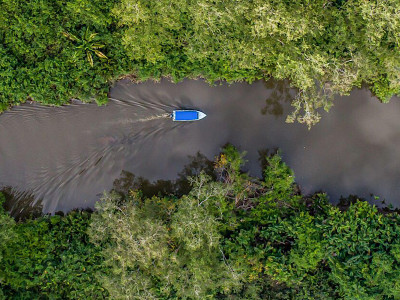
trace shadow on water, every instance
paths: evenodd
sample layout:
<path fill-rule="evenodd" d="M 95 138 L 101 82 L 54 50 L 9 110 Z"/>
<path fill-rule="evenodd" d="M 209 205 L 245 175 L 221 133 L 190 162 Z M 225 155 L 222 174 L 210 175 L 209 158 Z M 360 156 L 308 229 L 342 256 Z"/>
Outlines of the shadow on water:
<path fill-rule="evenodd" d="M 189 127 L 192 124 L 171 122 L 170 117 L 172 111 L 177 108 L 183 108 L 193 106 L 189 98 L 169 99 L 163 96 L 134 95 L 122 86 L 119 97 L 110 97 L 110 102 L 107 106 L 99 107 L 94 104 L 85 104 L 75 101 L 67 106 L 53 108 L 41 106 L 37 104 L 25 104 L 4 113 L 1 117 L 0 128 L 0 187 L 12 186 L 13 197 L 9 196 L 8 203 L 17 202 L 19 207 L 9 207 L 10 211 L 17 213 L 23 203 L 31 207 L 35 197 L 41 199 L 43 212 L 53 212 L 60 210 L 67 211 L 76 207 L 93 207 L 98 192 L 107 188 L 107 182 L 123 169 L 125 164 L 129 162 L 130 167 L 135 166 L 138 153 L 145 152 L 143 145 L 156 141 L 174 131 Z M 30 191 L 28 198 L 24 191 Z"/>
<path fill-rule="evenodd" d="M 272 78 L 265 82 L 265 87 L 272 91 L 265 101 L 265 106 L 261 110 L 261 114 L 265 115 L 268 114 L 272 115 L 276 117 L 280 117 L 283 116 L 285 108 L 293 101 L 295 97 L 295 93 L 286 80 L 282 81 L 276 80 Z"/>
<path fill-rule="evenodd" d="M 198 176 L 200 172 L 204 172 L 214 180 L 218 180 L 215 170 L 214 161 L 208 159 L 204 154 L 198 152 L 193 156 L 188 156 L 189 161 L 178 174 L 177 178 L 172 180 L 165 180 L 161 179 L 152 181 L 142 176 L 138 176 L 129 171 L 123 170 L 118 178 L 114 180 L 112 188 L 110 192 L 114 192 L 120 195 L 122 201 L 125 201 L 131 190 L 140 190 L 145 197 L 150 197 L 157 196 L 161 197 L 165 196 L 180 197 L 190 192 L 191 188 L 189 177 Z M 2 188 L 0 192 L 4 194 L 6 200 L 3 207 L 18 221 L 35 218 L 43 216 L 43 208 L 42 199 L 38 198 L 31 192 L 26 191 L 22 192 L 8 186 Z M 396 209 L 371 195 L 369 200 L 354 195 L 350 195 L 346 197 L 341 197 L 337 204 L 338 208 L 343 211 L 347 210 L 351 205 L 357 201 L 367 201 L 372 204 L 375 204 L 382 213 L 400 212 L 400 210 Z M 278 148 L 270 149 L 266 148 L 258 150 L 260 167 L 263 171 L 268 165 L 267 158 L 281 152 Z M 296 183 L 295 194 L 301 194 L 300 186 Z M 312 201 L 313 195 L 307 195 L 304 199 Z M 64 211 L 58 211 L 54 214 L 64 215 Z M 90 212 L 93 210 L 89 207 L 84 209 Z M 98 194 L 99 199 L 103 194 Z M 262 180 L 264 180 L 264 175 L 262 175 Z M 323 192 L 318 190 L 316 193 Z M 81 207 L 75 209 L 81 210 Z"/>
<path fill-rule="evenodd" d="M 181 172 L 178 173 L 177 179 L 171 180 L 162 180 L 160 179 L 152 182 L 149 180 L 141 176 L 137 176 L 131 172 L 123 170 L 119 178 L 114 181 L 112 191 L 120 195 L 123 200 L 126 195 L 128 195 L 130 190 L 140 190 L 145 197 L 160 196 L 173 196 L 180 197 L 190 192 L 191 188 L 188 178 L 199 175 L 202 170 L 213 179 L 215 180 L 216 176 L 214 172 L 214 163 L 198 151 L 196 155 L 188 157 L 190 161 L 189 163 L 185 165 Z"/>
<path fill-rule="evenodd" d="M 279 148 L 276 147 L 276 148 L 271 149 L 265 148 L 258 150 L 259 159 L 260 167 L 261 165 L 261 170 L 264 170 L 268 165 L 267 158 L 279 153 Z"/>
<path fill-rule="evenodd" d="M 189 161 L 179 173 L 175 180 L 157 180 L 153 182 L 141 176 L 137 176 L 129 171 L 123 170 L 119 178 L 114 180 L 113 187 L 111 191 L 119 194 L 123 201 L 128 194 L 130 190 L 141 190 L 144 196 L 148 197 L 157 196 L 171 196 L 180 197 L 190 192 L 191 188 L 188 178 L 197 175 L 202 171 L 215 180 L 216 176 L 214 172 L 214 162 L 199 152 L 192 156 L 188 156 Z M 43 208 L 42 199 L 36 197 L 32 192 L 24 191 L 20 191 L 12 187 L 7 186 L 2 188 L 0 192 L 4 194 L 6 200 L 3 207 L 17 220 L 24 220 L 39 217 L 43 215 Z M 56 214 L 63 215 L 62 210 L 54 213 Z M 99 199 L 102 195 L 98 193 Z M 82 207 L 78 207 L 75 209 L 82 209 Z M 83 209 L 90 211 L 90 208 Z"/>
<path fill-rule="evenodd" d="M 4 209 L 17 221 L 25 221 L 31 219 L 35 219 L 46 215 L 50 215 L 50 213 L 45 214 L 43 211 L 42 199 L 38 199 L 34 194 L 28 191 L 19 191 L 12 187 L 7 186 L 0 189 L 0 193 L 4 194 L 5 200 L 3 204 Z M 85 211 L 90 213 L 94 211 L 91 207 L 85 208 L 80 207 L 71 210 L 67 212 L 59 211 L 54 212 L 55 215 L 63 216 L 72 211 Z"/>
<path fill-rule="evenodd" d="M 400 158 L 397 151 L 400 147 L 400 101 L 394 99 L 388 104 L 381 104 L 364 89 L 354 90 L 350 96 L 337 99 L 329 114 L 324 114 L 322 121 L 309 131 L 304 125 L 285 123 L 285 115 L 291 112 L 290 103 L 297 92 L 289 88 L 288 82 L 272 80 L 267 82 L 259 81 L 252 84 L 240 83 L 211 86 L 201 80 L 185 80 L 176 84 L 164 79 L 157 83 L 150 81 L 135 85 L 128 80 L 121 80 L 109 91 L 110 100 L 108 104 L 100 107 L 95 104 L 83 104 L 76 101 L 67 106 L 57 107 L 46 107 L 35 104 L 25 104 L 0 114 L 0 187 L 12 187 L 16 191 L 27 191 L 40 200 L 44 214 L 70 210 L 79 207 L 93 207 L 98 198 L 98 194 L 113 188 L 113 180 L 122 174 L 118 188 L 131 184 L 146 186 L 150 193 L 150 186 L 156 183 L 166 192 L 179 192 L 178 181 L 170 184 L 182 170 L 187 162 L 188 155 L 194 155 L 199 151 L 209 159 L 218 154 L 220 147 L 228 142 L 248 152 L 246 167 L 252 176 L 261 176 L 258 159 L 257 149 L 282 149 L 283 160 L 293 169 L 303 193 L 310 194 L 321 189 L 328 192 L 334 201 L 342 195 L 357 194 L 367 199 L 370 193 L 381 196 L 394 204 L 400 201 Z M 198 109 L 207 113 L 207 118 L 198 122 L 173 122 L 167 117 L 175 109 Z M 187 190 L 187 183 L 181 181 L 182 190 Z M 34 204 L 32 197 L 27 197 L 26 203 Z M 10 210 L 19 211 L 17 206 L 9 206 Z"/>
<path fill-rule="evenodd" d="M 376 206 L 379 212 L 386 214 L 396 212 L 396 213 L 400 213 L 400 208 L 396 208 L 391 204 L 386 203 L 386 201 L 378 198 L 371 194 L 370 193 L 369 198 L 364 197 L 360 197 L 356 195 L 349 195 L 346 197 L 341 196 L 339 200 L 336 204 L 337 207 L 342 211 L 346 211 L 350 206 L 358 201 L 364 201 Z"/>
<path fill-rule="evenodd" d="M 5 210 L 9 212 L 11 216 L 15 218 L 17 221 L 32 218 L 36 218 L 41 216 L 43 207 L 41 199 L 37 199 L 33 193 L 26 191 L 22 192 L 15 189 L 11 187 L 7 186 L 8 187 L 3 187 L 0 191 L 5 197 L 5 201 L 4 206 Z"/>

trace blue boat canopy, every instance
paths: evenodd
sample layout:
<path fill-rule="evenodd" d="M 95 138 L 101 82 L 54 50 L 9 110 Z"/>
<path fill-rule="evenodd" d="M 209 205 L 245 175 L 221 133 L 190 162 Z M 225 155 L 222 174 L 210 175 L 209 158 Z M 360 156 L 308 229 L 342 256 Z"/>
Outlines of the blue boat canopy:
<path fill-rule="evenodd" d="M 173 121 L 192 121 L 199 120 L 205 117 L 207 115 L 202 112 L 195 110 L 174 110 L 172 114 L 172 117 Z"/>

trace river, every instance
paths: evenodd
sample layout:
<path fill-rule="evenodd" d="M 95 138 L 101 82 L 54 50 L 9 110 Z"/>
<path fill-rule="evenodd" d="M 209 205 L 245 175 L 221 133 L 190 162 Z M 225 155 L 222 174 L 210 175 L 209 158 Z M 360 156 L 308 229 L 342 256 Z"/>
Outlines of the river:
<path fill-rule="evenodd" d="M 285 117 L 291 111 L 290 102 L 295 93 L 283 82 L 273 81 L 265 82 L 225 84 L 210 86 L 202 80 L 188 80 L 175 84 L 166 80 L 136 84 L 123 79 L 110 89 L 110 102 L 105 106 L 75 102 L 70 105 L 59 107 L 47 107 L 36 104 L 22 104 L 0 115 L 0 186 L 7 187 L 19 196 L 11 206 L 14 210 L 23 210 L 24 206 L 39 205 L 43 212 L 67 211 L 76 208 L 93 207 L 103 192 L 111 189 L 115 179 L 119 178 L 123 170 L 145 177 L 151 181 L 159 179 L 174 179 L 193 155 L 199 152 L 211 159 L 218 154 L 222 146 L 229 142 L 248 152 L 246 169 L 253 175 L 260 175 L 260 150 L 280 148 L 284 161 L 295 171 L 296 180 L 305 194 L 320 190 L 326 191 L 334 203 L 343 195 L 356 194 L 370 200 L 371 194 L 379 196 L 395 206 L 400 205 L 400 100 L 394 97 L 389 104 L 382 104 L 366 89 L 356 89 L 347 97 L 337 97 L 329 113 L 322 112 L 322 120 L 309 131 L 305 125 L 285 123 Z M 172 110 L 178 108 L 192 108 L 204 111 L 208 117 L 197 122 L 177 123 L 166 117 Z"/>

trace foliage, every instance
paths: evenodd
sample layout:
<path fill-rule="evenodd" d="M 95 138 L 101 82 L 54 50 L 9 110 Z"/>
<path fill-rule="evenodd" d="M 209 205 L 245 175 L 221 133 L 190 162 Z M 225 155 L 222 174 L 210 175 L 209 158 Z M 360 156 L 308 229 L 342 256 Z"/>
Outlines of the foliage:
<path fill-rule="evenodd" d="M 223 249 L 230 264 L 237 270 L 241 270 L 248 280 L 244 287 L 254 286 L 258 287 L 257 297 L 263 298 L 267 295 L 272 298 L 321 299 L 395 299 L 399 297 L 400 266 L 398 256 L 400 237 L 399 223 L 400 217 L 392 212 L 384 215 L 366 202 L 356 201 L 345 211 L 341 211 L 329 203 L 325 194 L 316 194 L 310 197 L 301 196 L 294 182 L 293 173 L 282 161 L 279 155 L 265 158 L 268 164 L 264 172 L 264 180 L 260 181 L 240 172 L 236 166 L 241 164 L 241 158 L 236 153 L 231 159 L 223 158 L 227 165 L 223 183 L 224 189 L 228 192 L 224 199 L 216 201 L 214 209 L 218 211 L 235 203 L 233 215 L 226 216 L 223 223 L 236 221 L 229 231 L 224 227 Z M 239 181 L 242 185 L 242 190 L 247 194 L 238 202 L 239 193 L 228 194 Z M 260 294 L 260 291 L 270 291 L 266 294 Z M 209 186 L 204 186 L 204 190 L 210 190 Z M 235 157 L 234 164 L 229 162 Z"/>
<path fill-rule="evenodd" d="M 73 42 L 77 43 L 77 47 L 76 45 L 77 52 L 73 53 L 77 56 L 83 52 L 86 56 L 88 61 L 93 68 L 94 65 L 92 53 L 96 54 L 100 58 L 107 59 L 106 55 L 99 50 L 97 50 L 105 47 L 104 44 L 97 43 L 96 40 L 97 33 L 90 33 L 89 28 L 86 28 L 86 30 L 81 38 L 79 38 L 72 34 L 67 32 L 61 33 L 66 37 Z"/>
<path fill-rule="evenodd" d="M 2 262 L 3 257 L 2 254 L 2 250 L 4 246 L 5 245 L 10 241 L 11 241 L 15 238 L 15 234 L 14 230 L 15 222 L 9 215 L 5 213 L 3 206 L 5 199 L 4 195 L 0 192 L 0 265 Z M 0 284 L 2 283 L 2 279 L 0 276 Z"/>
<path fill-rule="evenodd" d="M 244 155 L 228 144 L 215 163 L 217 181 L 202 173 L 190 178 L 192 191 L 179 199 L 169 198 L 144 198 L 134 190 L 121 204 L 120 195 L 105 195 L 91 226 L 91 238 L 104 247 L 105 268 L 111 269 L 109 274 L 99 274 L 101 282 L 114 298 L 130 298 L 194 299 L 206 297 L 228 299 L 395 299 L 399 297 L 400 264 L 399 258 L 400 218 L 397 214 L 387 211 L 383 214 L 366 202 L 353 201 L 344 212 L 329 203 L 326 195 L 320 193 L 307 197 L 301 195 L 295 183 L 293 173 L 283 162 L 278 153 L 267 158 L 263 179 L 253 178 L 241 171 L 244 161 Z"/>
<path fill-rule="evenodd" d="M 238 275 L 230 269 L 220 250 L 219 241 L 221 237 L 216 228 L 216 223 L 200 204 L 184 196 L 181 203 L 175 203 L 166 198 L 141 199 L 138 193 L 132 192 L 129 201 L 123 204 L 118 204 L 120 199 L 116 194 L 106 195 L 96 207 L 98 212 L 94 215 L 89 234 L 94 242 L 103 247 L 104 267 L 110 270 L 107 274 L 98 274 L 98 278 L 109 292 L 111 297 L 117 299 L 160 299 L 179 298 L 202 299 L 211 297 L 219 292 L 227 292 L 238 284 Z"/>
<path fill-rule="evenodd" d="M 354 86 L 359 86 L 363 82 L 367 83 L 381 100 L 386 101 L 394 94 L 400 93 L 399 61 L 400 24 L 398 16 L 400 2 L 396 0 L 384 1 L 365 1 L 361 0 L 339 1 L 319 0 L 315 1 L 299 0 L 212 1 L 204 0 L 187 1 L 183 0 L 177 1 L 123 0 L 112 10 L 120 25 L 125 27 L 123 42 L 128 55 L 133 59 L 141 60 L 142 64 L 138 69 L 139 76 L 153 76 L 170 75 L 175 79 L 180 79 L 186 76 L 203 76 L 210 81 L 224 79 L 229 81 L 242 80 L 252 81 L 259 78 L 289 79 L 292 85 L 299 89 L 298 97 L 293 101 L 294 111 L 288 118 L 289 123 L 297 120 L 310 126 L 320 119 L 318 108 L 328 110 L 332 104 L 332 96 L 337 93 L 344 95 L 349 93 Z"/>
<path fill-rule="evenodd" d="M 388 101 L 392 95 L 400 93 L 400 22 L 398 16 L 400 5 L 398 0 L 377 1 L 351 0 L 347 1 L 307 0 L 256 0 L 252 1 L 164 0 L 155 1 L 147 0 L 75 0 L 64 2 L 46 0 L 42 1 L 0 0 L 0 111 L 12 105 L 31 100 L 47 104 L 63 104 L 73 97 L 105 103 L 109 84 L 124 75 L 134 72 L 138 80 L 168 76 L 175 80 L 191 77 L 202 76 L 210 82 L 223 79 L 229 82 L 243 80 L 251 82 L 257 79 L 288 79 L 293 87 L 298 88 L 298 94 L 293 102 L 294 112 L 286 118 L 288 122 L 300 121 L 310 126 L 320 120 L 320 108 L 327 110 L 331 107 L 333 94 L 345 95 L 363 83 L 368 84 L 373 92 L 383 101 Z"/>
<path fill-rule="evenodd" d="M 103 298 L 108 294 L 93 277 L 93 274 L 100 270 L 99 264 L 101 259 L 99 255 L 99 249 L 89 242 L 86 230 L 90 221 L 90 214 L 85 212 L 72 212 L 65 217 L 55 216 L 49 217 L 45 216 L 35 220 L 29 220 L 23 223 L 17 223 L 14 227 L 15 234 L 13 239 L 1 243 L 1 252 L 4 258 L 1 262 L 0 275 L 0 288 L 7 299 L 35 299 L 39 298 L 62 299 Z"/>
<path fill-rule="evenodd" d="M 0 111 L 10 106 L 30 100 L 37 101 L 46 104 L 65 104 L 72 98 L 78 98 L 84 101 L 95 100 L 100 103 L 104 103 L 107 99 L 109 81 L 125 72 L 128 65 L 123 49 L 119 42 L 120 38 L 118 31 L 110 14 L 110 10 L 116 1 L 83 0 L 61 1 L 26 1 L 18 0 L 14 1 L 0 0 Z M 97 60 L 91 58 L 93 53 L 102 58 Z M 70 39 L 64 38 L 66 34 Z M 109 60 L 105 60 L 106 54 Z M 98 50 L 101 46 L 103 51 Z"/>
<path fill-rule="evenodd" d="M 0 214 L 0 277 L 1 297 L 21 299 L 42 298 L 61 299 L 80 298 L 144 299 L 396 299 L 400 297 L 400 215 L 387 208 L 381 210 L 352 196 L 347 200 L 342 198 L 340 208 L 329 203 L 327 195 L 320 193 L 307 196 L 301 195 L 295 182 L 293 172 L 283 161 L 278 153 L 265 158 L 266 167 L 262 178 L 255 178 L 242 171 L 245 162 L 244 155 L 228 144 L 216 160 L 214 176 L 196 172 L 197 163 L 189 166 L 187 180 L 191 185 L 190 192 L 178 197 L 168 195 L 146 196 L 139 190 L 129 190 L 129 181 L 118 182 L 118 191 L 104 195 L 93 214 L 75 211 L 65 216 L 45 216 L 38 219 L 15 223 L 3 210 Z M 142 181 L 133 176 L 131 181 L 134 188 Z M 145 182 L 149 193 L 154 195 L 149 182 Z M 202 157 L 198 157 L 200 164 L 206 166 Z"/>

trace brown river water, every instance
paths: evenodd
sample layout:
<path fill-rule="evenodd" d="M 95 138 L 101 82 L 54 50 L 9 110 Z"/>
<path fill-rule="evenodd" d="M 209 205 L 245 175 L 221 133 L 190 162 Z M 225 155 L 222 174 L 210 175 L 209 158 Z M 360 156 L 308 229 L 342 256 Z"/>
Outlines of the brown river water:
<path fill-rule="evenodd" d="M 355 90 L 347 97 L 338 97 L 329 113 L 322 112 L 322 120 L 309 131 L 306 126 L 299 124 L 285 124 L 285 117 L 291 111 L 290 102 L 294 94 L 283 81 L 257 82 L 252 84 L 240 83 L 211 86 L 200 80 L 186 80 L 175 85 L 166 80 L 136 84 L 124 80 L 117 83 L 110 91 L 110 102 L 105 106 L 76 103 L 60 107 L 46 107 L 35 104 L 25 104 L 14 108 L 0 115 L 0 187 L 6 187 L 16 195 L 8 207 L 17 213 L 32 205 L 38 205 L 43 212 L 67 211 L 71 209 L 93 207 L 103 192 L 112 189 L 114 180 L 120 177 L 122 171 L 128 171 L 153 181 L 159 179 L 174 179 L 193 155 L 199 152 L 212 160 L 219 152 L 222 146 L 229 142 L 248 152 L 246 169 L 253 175 L 261 175 L 259 150 L 279 148 L 286 163 L 295 171 L 296 180 L 305 194 L 321 190 L 328 192 L 331 202 L 335 202 L 343 195 L 355 194 L 370 200 L 373 193 L 397 207 L 400 203 L 400 100 L 394 97 L 389 104 L 381 104 L 367 89 Z M 183 123 L 173 122 L 167 116 L 173 109 L 198 109 L 206 113 L 208 117 L 197 122 Z"/>

